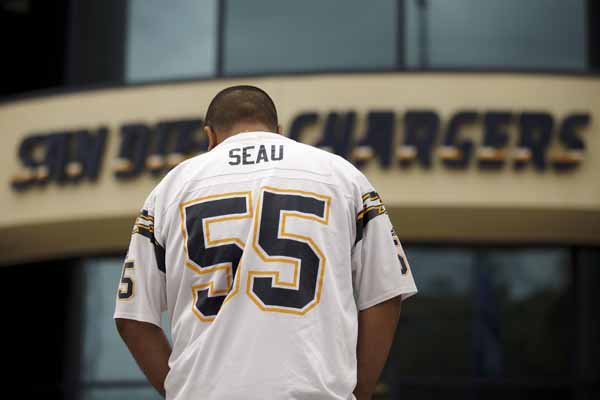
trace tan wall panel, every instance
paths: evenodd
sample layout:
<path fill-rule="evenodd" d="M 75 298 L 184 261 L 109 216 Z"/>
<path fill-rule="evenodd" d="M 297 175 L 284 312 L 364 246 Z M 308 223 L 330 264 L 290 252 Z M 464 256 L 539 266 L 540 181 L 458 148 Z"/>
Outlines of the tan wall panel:
<path fill-rule="evenodd" d="M 292 118 L 300 112 L 313 110 L 320 112 L 356 110 L 359 114 L 359 134 L 364 123 L 364 115 L 371 110 L 391 110 L 396 112 L 398 125 L 402 127 L 402 115 L 408 110 L 435 109 L 445 122 L 454 112 L 465 110 L 547 111 L 559 119 L 572 112 L 592 113 L 592 123 L 583 133 L 587 149 L 583 163 L 574 171 L 562 174 L 551 170 L 541 173 L 529 168 L 518 173 L 509 166 L 495 172 L 478 170 L 473 161 L 466 171 L 454 171 L 443 168 L 436 157 L 432 170 L 426 170 L 416 166 L 405 170 L 395 166 L 383 172 L 374 162 L 364 170 L 393 212 L 394 221 L 402 235 L 417 240 L 492 240 L 565 241 L 583 243 L 600 243 L 600 181 L 600 79 L 587 77 L 499 74 L 468 75 L 464 74 L 348 74 L 166 84 L 94 91 L 30 99 L 0 105 L 0 185 L 0 204 L 4 212 L 0 214 L 0 247 L 5 259 L 20 260 L 124 247 L 126 242 L 101 239 L 98 235 L 80 239 L 75 246 L 61 227 L 77 230 L 92 223 L 105 226 L 104 234 L 119 235 L 110 226 L 121 228 L 128 218 L 132 221 L 144 198 L 158 180 L 146 175 L 124 183 L 114 178 L 110 167 L 115 158 L 119 142 L 119 127 L 126 122 L 154 123 L 163 119 L 201 117 L 213 95 L 223 87 L 240 83 L 256 84 L 271 93 L 278 107 L 283 127 L 287 128 Z M 61 186 L 53 184 L 19 193 L 10 188 L 10 177 L 20 169 L 16 150 L 24 136 L 34 133 L 97 127 L 106 124 L 110 130 L 104 162 L 98 182 Z M 35 251 L 14 242 L 27 239 L 27 234 L 33 235 Z M 481 131 L 470 132 L 477 145 L 481 140 Z M 440 227 L 440 219 L 449 213 L 452 217 Z M 400 143 L 403 131 L 399 127 L 395 143 Z M 516 135 L 511 135 L 510 149 L 514 149 Z M 476 216 L 479 222 L 471 224 L 464 222 Z M 504 227 L 498 231 L 495 219 Z"/>

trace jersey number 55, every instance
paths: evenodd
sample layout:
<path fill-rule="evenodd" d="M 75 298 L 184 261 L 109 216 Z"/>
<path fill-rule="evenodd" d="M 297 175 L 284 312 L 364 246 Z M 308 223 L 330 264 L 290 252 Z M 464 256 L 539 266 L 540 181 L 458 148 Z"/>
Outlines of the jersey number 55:
<path fill-rule="evenodd" d="M 208 322 L 213 321 L 222 306 L 240 291 L 240 275 L 247 271 L 246 295 L 263 311 L 303 315 L 316 306 L 320 300 L 326 263 L 326 256 L 311 237 L 288 231 L 286 225 L 289 218 L 297 218 L 328 226 L 330 212 L 331 198 L 325 195 L 297 190 L 264 187 L 260 190 L 256 213 L 253 208 L 252 192 L 234 192 L 202 197 L 182 203 L 179 208 L 186 260 L 185 265 L 199 275 L 199 283 L 192 287 L 194 313 L 201 321 Z M 251 248 L 265 265 L 288 264 L 294 269 L 292 281 L 280 279 L 280 270 L 266 268 L 241 270 L 240 260 L 246 250 L 246 244 L 239 236 L 246 224 L 250 224 Z M 228 221 L 233 228 L 232 235 L 215 239 L 211 235 L 211 225 Z M 216 277 L 225 274 L 226 289 L 217 289 Z"/>

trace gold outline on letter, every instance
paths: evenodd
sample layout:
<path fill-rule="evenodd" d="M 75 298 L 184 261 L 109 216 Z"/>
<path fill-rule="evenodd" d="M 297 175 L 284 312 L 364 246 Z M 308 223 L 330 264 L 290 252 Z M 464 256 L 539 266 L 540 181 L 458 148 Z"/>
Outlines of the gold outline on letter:
<path fill-rule="evenodd" d="M 271 312 L 279 312 L 299 315 L 303 315 L 319 304 L 322 290 L 326 261 L 326 256 L 310 237 L 287 232 L 285 229 L 287 217 L 292 217 L 312 220 L 325 225 L 329 224 L 331 197 L 317 193 L 291 189 L 284 189 L 266 186 L 261 187 L 260 198 L 254 219 L 252 247 L 261 260 L 266 263 L 273 262 L 292 264 L 294 268 L 293 282 L 280 281 L 280 271 L 248 270 L 246 293 L 250 298 L 262 311 Z M 320 271 L 316 291 L 316 298 L 301 310 L 281 307 L 264 305 L 252 290 L 254 276 L 270 276 L 276 285 L 297 288 L 298 282 L 299 260 L 294 258 L 269 256 L 258 243 L 258 228 L 262 211 L 263 195 L 265 191 L 286 194 L 299 194 L 305 197 L 311 197 L 325 202 L 324 218 L 320 218 L 314 215 L 282 210 L 278 231 L 278 238 L 292 238 L 308 244 L 318 256 L 320 260 L 319 267 Z"/>
<path fill-rule="evenodd" d="M 185 258 L 184 264 L 188 268 L 200 275 L 204 275 L 225 269 L 228 289 L 219 291 L 214 289 L 214 281 L 209 279 L 209 282 L 191 286 L 193 299 L 192 310 L 197 318 L 203 322 L 212 322 L 215 318 L 215 316 L 206 317 L 196 309 L 197 293 L 198 289 L 209 288 L 209 296 L 227 295 L 224 300 L 223 305 L 225 304 L 239 292 L 242 260 L 239 261 L 233 289 L 228 295 L 227 293 L 232 287 L 232 263 L 223 263 L 214 265 L 206 268 L 202 268 L 195 263 L 189 258 L 187 246 L 187 237 L 185 208 L 189 206 L 210 200 L 240 197 L 245 197 L 248 211 L 244 214 L 235 214 L 206 218 L 202 221 L 205 235 L 205 247 L 218 245 L 235 243 L 243 249 L 245 248 L 245 243 L 241 238 L 235 237 L 231 237 L 215 240 L 211 240 L 210 235 L 210 225 L 219 222 L 252 218 L 253 214 L 252 192 L 247 191 L 243 192 L 235 192 L 206 196 L 183 202 L 179 205 L 180 221 L 180 226 L 183 237 L 183 242 Z"/>

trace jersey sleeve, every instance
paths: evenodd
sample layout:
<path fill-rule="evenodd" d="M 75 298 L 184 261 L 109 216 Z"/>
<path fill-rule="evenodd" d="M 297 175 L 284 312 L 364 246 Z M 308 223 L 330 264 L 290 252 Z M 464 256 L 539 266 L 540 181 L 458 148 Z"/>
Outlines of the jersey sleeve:
<path fill-rule="evenodd" d="M 354 291 L 358 309 L 363 310 L 400 295 L 405 299 L 415 294 L 417 290 L 408 261 L 385 208 L 381 198 L 364 176 L 361 175 L 358 183 L 360 196 L 355 199 L 356 225 L 356 235 L 355 242 L 352 252 L 352 270 Z"/>
<path fill-rule="evenodd" d="M 135 222 L 126 258 L 125 258 L 117 292 L 114 318 L 131 319 L 151 323 L 160 327 L 161 313 L 166 310 L 166 298 L 165 253 L 164 248 L 156 237 L 157 233 L 155 222 L 155 196 L 151 193 Z"/>

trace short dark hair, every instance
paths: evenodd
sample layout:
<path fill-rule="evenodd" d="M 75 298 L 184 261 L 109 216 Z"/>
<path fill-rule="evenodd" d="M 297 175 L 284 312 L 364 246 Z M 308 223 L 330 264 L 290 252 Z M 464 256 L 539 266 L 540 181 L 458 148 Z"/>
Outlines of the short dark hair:
<path fill-rule="evenodd" d="M 278 120 L 276 108 L 273 101 L 267 93 L 258 87 L 246 85 L 239 85 L 226 88 L 219 92 L 212 100 L 207 110 L 204 122 L 205 126 L 210 126 L 217 131 L 228 131 L 236 124 L 242 122 L 262 123 L 269 129 L 275 133 L 278 129 Z"/>

